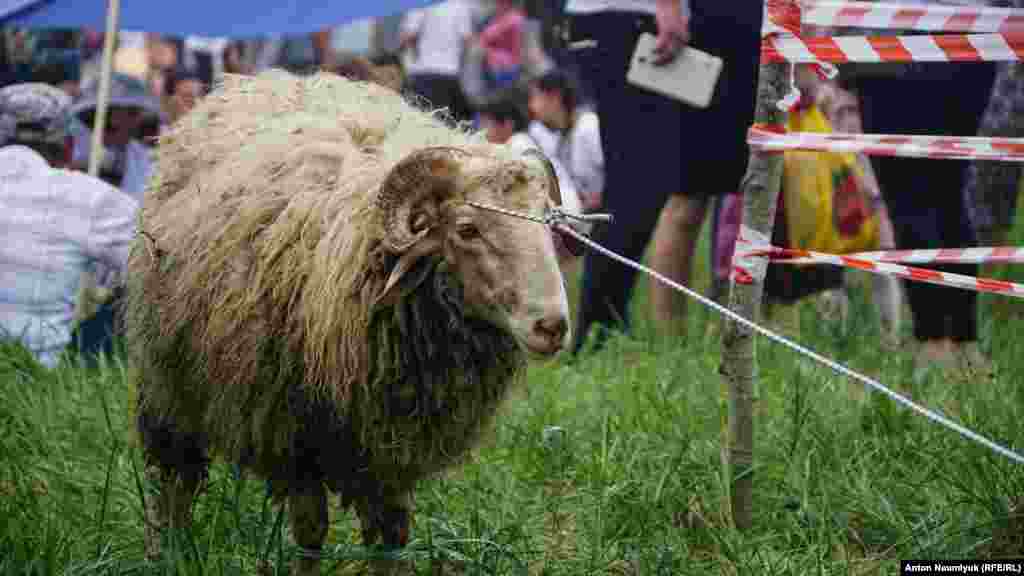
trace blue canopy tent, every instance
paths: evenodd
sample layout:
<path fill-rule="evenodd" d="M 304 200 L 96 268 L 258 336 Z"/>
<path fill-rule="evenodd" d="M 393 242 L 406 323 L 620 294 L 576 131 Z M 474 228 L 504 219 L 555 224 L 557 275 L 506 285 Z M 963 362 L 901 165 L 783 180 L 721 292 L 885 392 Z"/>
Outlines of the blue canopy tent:
<path fill-rule="evenodd" d="M 172 35 L 223 36 L 238 38 L 278 35 L 304 34 L 368 17 L 382 17 L 429 5 L 438 0 L 266 0 L 260 1 L 212 0 L 177 0 L 170 2 L 155 0 L 122 0 L 119 7 L 119 28 Z M 0 0 L 0 25 L 39 28 L 68 28 L 89 27 L 103 30 L 109 13 L 107 1 L 102 0 Z"/>
<path fill-rule="evenodd" d="M 71 28 L 88 27 L 110 31 L 122 28 L 171 35 L 224 36 L 237 38 L 276 35 L 304 34 L 368 17 L 384 16 L 426 6 L 439 0 L 265 0 L 261 2 L 240 0 L 177 0 L 170 2 L 154 0 L 61 0 L 0 0 L 0 25 L 36 28 Z M 105 125 L 113 56 L 113 34 L 107 34 L 99 87 L 99 102 L 97 108 L 89 166 L 89 174 L 98 175 L 103 130 L 96 127 Z"/>

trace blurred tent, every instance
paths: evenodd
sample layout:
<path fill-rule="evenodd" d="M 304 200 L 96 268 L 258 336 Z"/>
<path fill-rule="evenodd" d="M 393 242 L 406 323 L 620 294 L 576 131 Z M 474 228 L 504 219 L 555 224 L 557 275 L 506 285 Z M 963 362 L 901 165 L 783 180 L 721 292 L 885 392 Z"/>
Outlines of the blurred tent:
<path fill-rule="evenodd" d="M 171 2 L 146 0 L 0 0 L 0 26 L 59 29 L 76 28 L 89 28 L 106 31 L 135 30 L 175 36 L 192 35 L 210 37 L 254 38 L 278 35 L 303 35 L 367 18 L 386 16 L 433 4 L 439 0 L 265 0 L 261 2 L 234 0 L 178 0 Z M 110 76 L 114 66 L 114 34 L 107 34 L 101 73 L 99 104 L 93 129 L 92 151 L 102 150 L 102 131 L 96 126 L 104 126 L 105 122 Z M 100 154 L 94 153 L 90 159 L 89 174 L 97 175 Z"/>
<path fill-rule="evenodd" d="M 171 2 L 155 0 L 124 0 L 120 5 L 119 28 L 171 35 L 243 38 L 304 34 L 372 17 L 382 17 L 433 4 L 439 0 L 268 0 L 258 1 L 216 0 L 178 0 Z M 0 0 L 0 26 L 14 26 L 36 28 L 71 28 L 88 27 L 103 31 L 107 17 L 108 2 L 101 0 Z"/>
<path fill-rule="evenodd" d="M 47 29 L 67 29 L 86 28 L 105 31 L 104 50 L 99 82 L 98 103 L 93 126 L 88 173 L 98 177 L 103 148 L 103 135 L 109 101 L 111 78 L 115 63 L 115 39 L 119 30 L 131 30 L 173 36 L 227 37 L 237 39 L 310 34 L 372 17 L 384 17 L 433 4 L 438 0 L 186 0 L 167 2 L 158 0 L 12 0 L 0 0 L 0 27 Z M 84 274 L 78 304 L 81 308 L 90 298 L 94 282 L 90 274 Z M 128 58 L 119 64 L 129 68 L 137 67 L 140 63 Z"/>

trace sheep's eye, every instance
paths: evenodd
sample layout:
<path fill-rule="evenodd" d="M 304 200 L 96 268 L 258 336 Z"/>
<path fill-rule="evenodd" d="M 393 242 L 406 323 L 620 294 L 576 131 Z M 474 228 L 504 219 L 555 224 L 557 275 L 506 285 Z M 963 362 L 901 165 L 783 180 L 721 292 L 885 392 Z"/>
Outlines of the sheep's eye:
<path fill-rule="evenodd" d="M 411 228 L 414 233 L 419 233 L 428 227 L 429 223 L 429 216 L 424 213 L 420 213 L 415 215 L 412 219 L 411 224 Z"/>
<path fill-rule="evenodd" d="M 481 234 L 476 224 L 466 223 L 458 225 L 456 231 L 462 241 L 472 241 L 480 238 Z"/>

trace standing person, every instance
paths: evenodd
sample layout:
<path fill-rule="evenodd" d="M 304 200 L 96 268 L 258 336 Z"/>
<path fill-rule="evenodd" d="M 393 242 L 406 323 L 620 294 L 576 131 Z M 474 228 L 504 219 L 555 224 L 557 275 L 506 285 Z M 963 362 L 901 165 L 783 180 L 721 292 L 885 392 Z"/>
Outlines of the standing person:
<path fill-rule="evenodd" d="M 79 172 L 65 169 L 71 153 L 66 126 L 71 99 L 59 89 L 45 84 L 17 84 L 0 89 L 0 337 L 20 340 L 44 365 L 53 366 L 71 341 L 81 275 L 99 263 L 118 273 L 123 271 L 134 232 L 138 203 L 100 180 Z M 105 326 L 82 323 L 82 333 L 101 335 L 91 343 L 98 349 L 110 350 L 109 338 L 115 327 L 111 307 L 99 315 Z"/>
<path fill-rule="evenodd" d="M 400 25 L 400 45 L 409 55 L 406 65 L 407 90 L 424 99 L 433 107 L 447 109 L 455 122 L 469 121 L 472 113 L 459 79 L 462 57 L 467 41 L 473 33 L 475 13 L 474 4 L 469 0 L 447 0 L 425 8 L 408 12 Z"/>
<path fill-rule="evenodd" d="M 526 13 L 516 0 L 496 0 L 495 12 L 479 34 L 479 41 L 484 52 L 488 82 L 492 90 L 498 90 L 515 85 L 519 81 L 524 65 L 522 60 L 523 50 L 523 40 L 526 22 Z"/>
<path fill-rule="evenodd" d="M 982 245 L 999 245 L 1005 241 L 1005 236 L 1013 226 L 1021 171 L 1019 163 L 983 160 L 971 162 L 967 173 L 964 192 L 966 204 L 979 241 Z M 1021 138 L 1024 134 L 1024 65 L 1020 62 L 997 62 L 996 73 L 988 103 L 979 125 L 978 136 L 991 137 Z M 1019 9 L 1024 8 L 1024 0 L 1004 0 L 993 4 Z"/>
<path fill-rule="evenodd" d="M 872 70 L 870 64 L 855 66 L 851 72 L 856 74 L 862 98 L 864 129 L 869 133 L 920 135 L 975 136 L 995 77 L 994 63 L 955 63 L 919 62 L 897 65 L 898 74 Z M 968 162 L 964 161 L 874 156 L 873 162 L 893 225 L 898 248 L 906 249 L 960 248 L 975 245 L 975 235 L 962 194 Z M 914 375 L 921 377 L 932 368 L 965 369 L 969 372 L 990 375 L 993 368 L 977 346 L 977 294 L 973 291 L 908 281 L 905 285 L 913 320 L 914 335 L 919 344 Z M 978 265 L 959 264 L 933 267 L 940 270 L 976 276 Z"/>
<path fill-rule="evenodd" d="M 606 162 L 605 209 L 615 217 L 613 223 L 596 227 L 595 240 L 631 259 L 640 260 L 657 224 L 652 266 L 676 281 L 688 284 L 699 231 L 707 210 L 708 198 L 737 190 L 747 165 L 746 131 L 753 122 L 763 6 L 760 2 L 726 2 L 710 0 L 690 0 L 691 7 L 679 0 L 568 0 L 569 36 L 575 46 L 589 46 L 576 52 L 580 71 L 591 90 L 601 122 L 601 140 Z M 639 36 L 646 31 L 657 35 L 656 59 L 660 64 L 673 60 L 687 44 L 723 58 L 725 64 L 709 109 L 698 109 L 629 84 L 625 78 Z M 629 307 L 636 271 L 597 253 L 585 254 L 575 350 L 579 350 L 594 323 L 604 329 L 629 326 Z M 651 306 L 664 324 L 685 310 L 685 300 L 654 282 Z"/>

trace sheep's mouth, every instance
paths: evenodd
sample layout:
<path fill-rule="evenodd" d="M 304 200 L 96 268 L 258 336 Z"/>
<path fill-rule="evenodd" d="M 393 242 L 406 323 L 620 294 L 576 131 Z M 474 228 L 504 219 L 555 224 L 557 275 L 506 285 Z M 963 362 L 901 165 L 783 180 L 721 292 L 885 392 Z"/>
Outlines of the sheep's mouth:
<path fill-rule="evenodd" d="M 531 359 L 540 360 L 550 359 L 555 356 L 563 350 L 565 345 L 560 341 L 556 343 L 534 341 L 531 337 L 517 338 L 520 345 Z"/>

